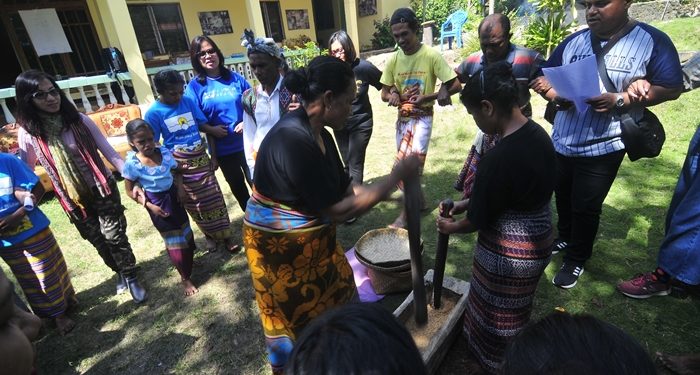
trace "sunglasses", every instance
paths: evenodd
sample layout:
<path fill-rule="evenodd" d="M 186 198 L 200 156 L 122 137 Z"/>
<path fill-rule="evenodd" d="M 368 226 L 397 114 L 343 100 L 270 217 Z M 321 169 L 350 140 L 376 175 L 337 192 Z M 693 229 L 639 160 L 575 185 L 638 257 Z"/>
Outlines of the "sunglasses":
<path fill-rule="evenodd" d="M 196 56 L 201 58 L 207 55 L 216 55 L 217 53 L 218 52 L 214 49 L 212 48 L 209 49 L 200 51 L 196 53 Z"/>
<path fill-rule="evenodd" d="M 59 91 L 54 88 L 52 88 L 47 91 L 38 91 L 34 92 L 31 96 L 34 100 L 35 99 L 43 101 L 46 100 L 49 95 L 55 98 L 60 96 L 58 95 L 60 95 Z"/>

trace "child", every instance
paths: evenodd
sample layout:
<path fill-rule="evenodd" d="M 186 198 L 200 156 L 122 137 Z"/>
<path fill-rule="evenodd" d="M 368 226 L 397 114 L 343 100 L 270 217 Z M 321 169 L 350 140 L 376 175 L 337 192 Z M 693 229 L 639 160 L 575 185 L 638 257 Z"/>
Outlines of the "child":
<path fill-rule="evenodd" d="M 229 252 L 234 253 L 240 251 L 240 246 L 235 242 L 224 198 L 214 172 L 218 167 L 217 159 L 209 157 L 199 131 L 207 126 L 207 118 L 191 97 L 183 96 L 185 82 L 180 73 L 172 69 L 165 69 L 155 75 L 153 82 L 159 97 L 145 114 L 144 119 L 151 127 L 156 141 L 162 139 L 162 143 L 172 154 L 175 159 L 188 165 L 182 173 L 182 184 L 186 197 L 181 203 L 205 236 L 209 253 L 217 250 L 217 244 L 225 245 Z M 209 134 L 209 150 L 211 155 L 216 155 L 216 144 Z"/>
<path fill-rule="evenodd" d="M 173 264 L 180 274 L 185 296 L 191 296 L 199 291 L 190 280 L 192 269 L 195 246 L 193 235 L 187 214 L 180 201 L 178 191 L 181 187 L 181 179 L 174 183 L 174 178 L 171 170 L 180 168 L 168 148 L 156 145 L 153 132 L 148 123 L 141 119 L 135 119 L 128 122 L 126 126 L 126 131 L 128 142 L 134 151 L 130 151 L 127 155 L 122 176 L 125 180 L 125 188 L 130 197 L 146 207 L 154 225 L 163 237 L 168 254 Z M 136 197 L 132 188 L 137 181 L 144 189 L 145 197 Z"/>
<path fill-rule="evenodd" d="M 67 316 L 67 312 L 77 301 L 63 255 L 49 227 L 49 220 L 38 207 L 34 207 L 40 200 L 44 193 L 44 189 L 36 175 L 20 160 L 15 156 L 2 153 L 0 157 L 0 254 L 12 271 L 21 287 L 34 314 L 42 318 L 53 320 L 60 334 L 65 335 L 74 328 L 75 322 Z"/>

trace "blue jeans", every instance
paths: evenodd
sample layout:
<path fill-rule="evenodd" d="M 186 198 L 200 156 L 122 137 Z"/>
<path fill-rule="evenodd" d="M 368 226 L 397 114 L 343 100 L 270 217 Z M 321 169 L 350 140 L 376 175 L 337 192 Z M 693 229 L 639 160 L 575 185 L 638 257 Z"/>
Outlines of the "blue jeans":
<path fill-rule="evenodd" d="M 698 127 L 690 143 L 687 155 L 676 186 L 666 218 L 666 232 L 658 256 L 658 266 L 674 278 L 684 283 L 692 285 L 700 285 L 700 156 L 700 127 Z"/>

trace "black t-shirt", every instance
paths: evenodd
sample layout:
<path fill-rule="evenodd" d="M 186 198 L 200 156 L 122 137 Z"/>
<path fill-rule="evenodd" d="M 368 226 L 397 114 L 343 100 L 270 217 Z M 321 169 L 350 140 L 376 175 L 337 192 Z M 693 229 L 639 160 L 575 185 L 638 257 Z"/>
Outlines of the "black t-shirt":
<path fill-rule="evenodd" d="M 372 118 L 372 109 L 368 95 L 369 85 L 374 86 L 377 90 L 381 90 L 382 86 L 380 80 L 382 72 L 372 64 L 366 60 L 358 59 L 353 64 L 353 70 L 357 87 L 357 94 L 352 103 L 352 111 L 347 121 L 346 128 L 351 128 Z"/>
<path fill-rule="evenodd" d="M 510 210 L 521 211 L 534 211 L 549 203 L 554 189 L 556 161 L 555 151 L 549 134 L 538 124 L 531 120 L 515 132 L 504 138 L 492 149 L 487 152 L 479 162 L 467 215 L 472 224 L 478 229 L 484 229 L 491 225 L 505 212 Z"/>
<path fill-rule="evenodd" d="M 343 197 L 350 183 L 350 178 L 344 171 L 343 165 L 332 136 L 325 128 L 320 132 L 326 149 L 324 154 L 314 139 L 306 112 L 301 108 L 284 115 L 265 137 L 261 144 L 257 155 L 254 176 L 254 186 L 258 192 L 268 198 L 303 212 L 318 214 L 320 210 L 339 202 Z"/>

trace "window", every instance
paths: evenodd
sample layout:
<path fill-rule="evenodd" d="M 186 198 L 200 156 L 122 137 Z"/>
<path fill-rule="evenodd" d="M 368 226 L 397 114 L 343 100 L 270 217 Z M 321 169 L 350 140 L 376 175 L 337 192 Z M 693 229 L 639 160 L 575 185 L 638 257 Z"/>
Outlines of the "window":
<path fill-rule="evenodd" d="M 172 54 L 189 51 L 189 43 L 180 8 L 178 4 L 154 4 L 152 5 L 128 5 L 130 15 L 141 51 L 143 53 L 154 55 Z"/>
<path fill-rule="evenodd" d="M 284 35 L 279 1 L 260 1 L 261 9 L 265 28 L 266 36 L 273 38 L 277 42 L 282 42 Z"/>

